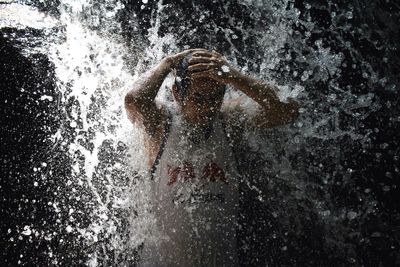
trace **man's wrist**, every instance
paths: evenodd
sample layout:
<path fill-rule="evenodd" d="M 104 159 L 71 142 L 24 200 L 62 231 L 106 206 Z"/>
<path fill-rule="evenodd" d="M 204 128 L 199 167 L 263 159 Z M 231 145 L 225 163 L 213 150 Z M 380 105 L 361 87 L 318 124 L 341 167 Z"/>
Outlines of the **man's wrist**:
<path fill-rule="evenodd" d="M 236 86 L 244 82 L 244 80 L 248 77 L 235 68 L 231 68 L 230 71 L 228 81 L 229 84 L 233 86 Z"/>
<path fill-rule="evenodd" d="M 172 64 L 173 66 L 173 61 L 171 57 L 170 56 L 166 56 L 168 57 L 165 57 L 161 60 L 160 65 L 163 70 L 163 72 L 169 73 L 172 69 L 173 68 Z"/>
<path fill-rule="evenodd" d="M 167 56 L 163 58 L 161 62 L 164 66 L 170 70 L 173 68 L 173 58 L 172 60 L 171 56 Z"/>

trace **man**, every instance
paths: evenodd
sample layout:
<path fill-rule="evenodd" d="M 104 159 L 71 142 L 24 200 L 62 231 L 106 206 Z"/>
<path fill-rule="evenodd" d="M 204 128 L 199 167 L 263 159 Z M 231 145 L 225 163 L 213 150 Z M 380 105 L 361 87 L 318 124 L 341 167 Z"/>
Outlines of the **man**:
<path fill-rule="evenodd" d="M 298 114 L 298 104 L 292 100 L 287 103 L 280 102 L 275 89 L 261 81 L 243 74 L 228 63 L 218 52 L 201 49 L 191 49 L 165 58 L 155 67 L 140 78 L 125 98 L 125 105 L 130 121 L 144 127 L 146 134 L 146 148 L 149 153 L 149 166 L 153 179 L 154 207 L 153 211 L 157 221 L 157 226 L 161 234 L 155 244 L 145 244 L 142 265 L 147 266 L 239 266 L 236 250 L 236 235 L 238 204 L 238 187 L 240 176 L 230 142 L 240 135 L 240 130 L 228 135 L 225 130 L 226 126 L 238 127 L 238 115 L 244 117 L 246 113 L 237 105 L 230 103 L 221 110 L 226 86 L 231 85 L 258 103 L 260 110 L 259 114 L 250 118 L 250 122 L 253 126 L 261 128 L 277 126 L 291 122 Z M 165 78 L 172 70 L 175 70 L 175 83 L 172 90 L 178 109 L 173 115 L 164 107 L 156 104 L 155 98 Z"/>

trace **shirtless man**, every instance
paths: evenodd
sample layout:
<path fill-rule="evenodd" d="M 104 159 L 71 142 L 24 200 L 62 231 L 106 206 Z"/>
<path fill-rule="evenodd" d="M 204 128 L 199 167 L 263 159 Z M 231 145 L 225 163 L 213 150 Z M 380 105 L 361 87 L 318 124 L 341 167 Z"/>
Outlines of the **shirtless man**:
<path fill-rule="evenodd" d="M 238 124 L 235 114 L 246 114 L 239 106 L 229 105 L 221 109 L 226 86 L 230 85 L 254 100 L 259 105 L 260 113 L 252 117 L 250 123 L 256 127 L 263 128 L 273 127 L 291 122 L 298 116 L 298 104 L 292 100 L 287 103 L 280 102 L 276 94 L 276 88 L 242 73 L 233 67 L 218 52 L 201 49 L 190 49 L 164 58 L 159 64 L 140 78 L 126 95 L 125 104 L 129 119 L 134 123 L 144 127 L 147 141 L 146 148 L 149 152 L 149 168 L 152 174 L 154 201 L 153 210 L 161 236 L 155 244 L 145 244 L 142 262 L 142 266 L 238 266 L 236 242 L 236 234 L 238 203 L 238 187 L 240 175 L 225 127 Z M 175 83 L 172 87 L 172 92 L 178 108 L 173 115 L 164 106 L 155 103 L 156 96 L 165 78 L 173 69 L 175 73 Z M 235 133 L 229 137 L 235 138 Z"/>

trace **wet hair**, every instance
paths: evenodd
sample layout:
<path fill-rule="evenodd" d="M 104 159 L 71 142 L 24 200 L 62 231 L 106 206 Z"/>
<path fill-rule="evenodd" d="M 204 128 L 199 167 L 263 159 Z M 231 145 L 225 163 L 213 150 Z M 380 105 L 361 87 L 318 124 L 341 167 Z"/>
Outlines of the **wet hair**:
<path fill-rule="evenodd" d="M 189 86 L 190 88 L 191 80 L 190 76 L 188 73 L 189 61 L 192 57 L 192 53 L 191 53 L 187 55 L 178 63 L 178 65 L 176 68 L 176 76 L 175 83 L 177 90 L 177 92 L 181 100 L 183 100 L 187 97 Z"/>

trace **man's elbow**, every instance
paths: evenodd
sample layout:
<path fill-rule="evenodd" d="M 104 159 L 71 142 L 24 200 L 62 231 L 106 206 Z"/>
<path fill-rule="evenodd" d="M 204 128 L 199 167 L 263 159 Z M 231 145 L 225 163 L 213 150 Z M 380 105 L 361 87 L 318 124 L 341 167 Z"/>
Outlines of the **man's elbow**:
<path fill-rule="evenodd" d="M 276 110 L 270 110 L 263 113 L 264 116 L 261 116 L 262 123 L 260 124 L 264 128 L 271 128 L 284 125 L 289 124 L 295 121 L 299 116 L 299 110 L 300 106 L 297 102 L 293 101 L 291 101 L 285 105 L 275 109 Z"/>
<path fill-rule="evenodd" d="M 290 105 L 288 111 L 288 115 L 289 123 L 292 122 L 298 118 L 300 114 L 299 109 L 300 109 L 300 105 L 296 102 L 293 101 Z"/>
<path fill-rule="evenodd" d="M 288 104 L 286 106 L 281 112 L 280 116 L 279 116 L 281 119 L 281 124 L 288 124 L 293 122 L 298 118 L 300 113 L 299 111 L 300 107 L 299 103 L 293 100 L 290 100 Z"/>
<path fill-rule="evenodd" d="M 139 121 L 140 113 L 140 105 L 137 98 L 133 95 L 133 94 L 129 93 L 125 95 L 124 102 L 125 107 L 128 117 L 129 120 L 133 123 L 135 123 Z"/>
<path fill-rule="evenodd" d="M 143 100 L 134 93 L 130 92 L 126 94 L 124 99 L 125 107 L 128 110 L 130 110 L 135 109 L 133 110 L 141 109 L 144 104 L 145 104 Z"/>
<path fill-rule="evenodd" d="M 126 94 L 124 100 L 125 108 L 128 110 L 135 106 L 135 98 L 131 93 L 127 93 L 129 94 Z"/>

